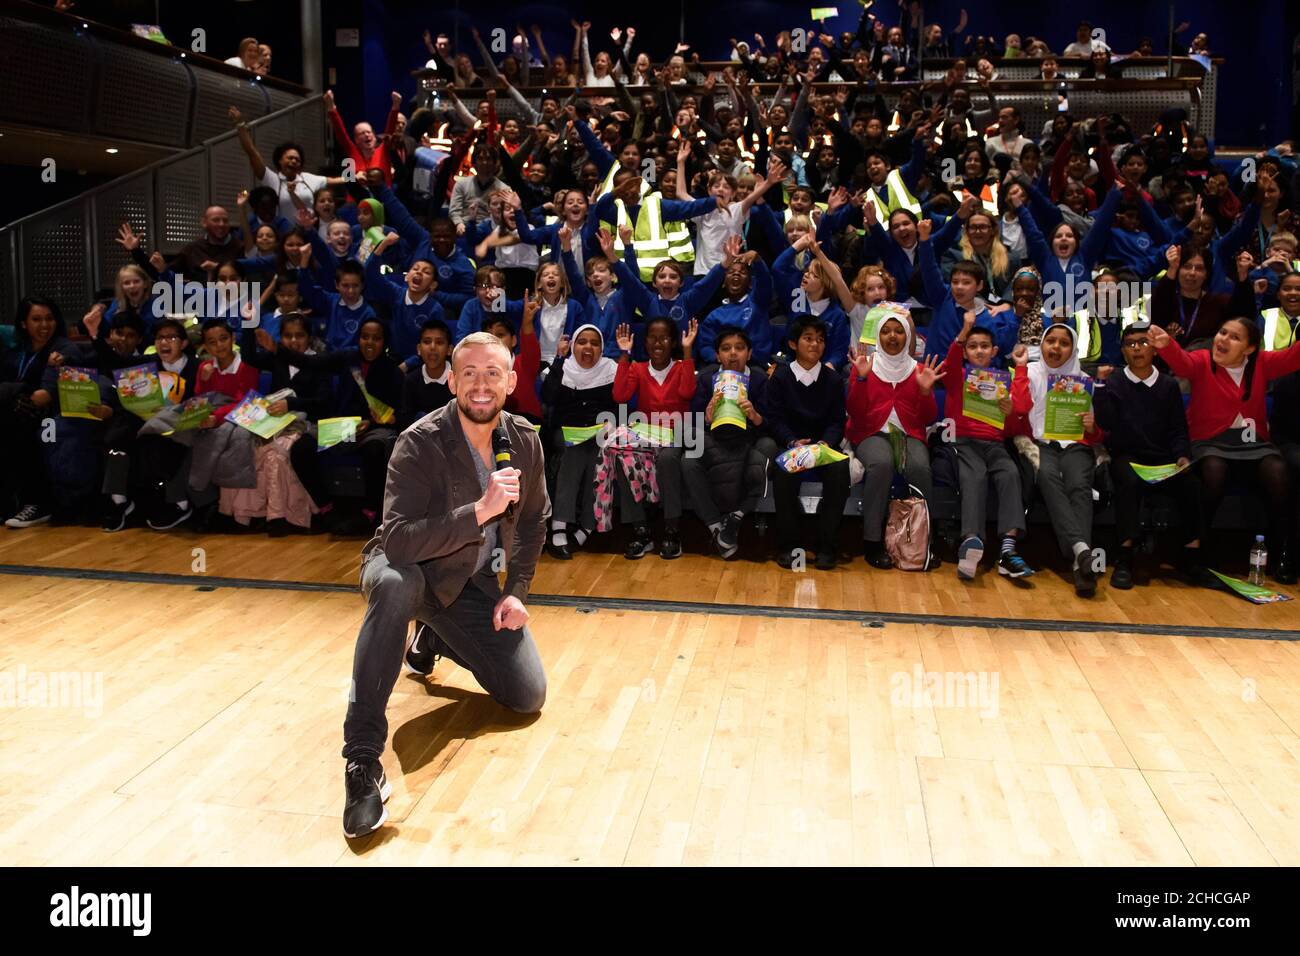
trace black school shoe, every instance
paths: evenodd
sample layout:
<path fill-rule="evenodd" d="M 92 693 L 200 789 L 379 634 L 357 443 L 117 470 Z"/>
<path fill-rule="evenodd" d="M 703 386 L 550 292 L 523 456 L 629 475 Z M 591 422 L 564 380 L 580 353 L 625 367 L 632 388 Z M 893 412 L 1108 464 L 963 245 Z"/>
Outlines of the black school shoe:
<path fill-rule="evenodd" d="M 347 762 L 345 770 L 345 804 L 343 816 L 343 827 L 346 838 L 362 837 L 377 830 L 387 820 L 387 812 L 384 803 L 391 794 L 392 788 L 386 777 L 381 763 L 377 760 Z"/>
<path fill-rule="evenodd" d="M 557 544 L 555 538 L 557 532 L 553 531 L 547 536 L 546 551 L 553 558 L 566 561 L 572 560 L 573 556 L 566 538 L 566 544 Z"/>
<path fill-rule="evenodd" d="M 828 547 L 817 550 L 815 564 L 816 569 L 822 571 L 834 570 L 837 565 L 837 560 L 836 549 L 833 547 Z"/>
<path fill-rule="evenodd" d="M 1076 565 L 1073 572 L 1075 590 L 1077 595 L 1081 597 L 1091 597 L 1095 595 L 1096 589 L 1096 577 L 1089 564 L 1081 560 Z"/>
<path fill-rule="evenodd" d="M 1132 548 L 1122 549 L 1113 568 L 1110 585 L 1115 588 L 1121 590 L 1128 590 L 1134 587 L 1133 563 L 1134 557 Z"/>
<path fill-rule="evenodd" d="M 889 569 L 893 567 L 893 562 L 884 545 L 883 541 L 872 542 L 868 540 L 865 544 L 864 553 L 864 560 L 872 566 L 878 569 Z"/>
<path fill-rule="evenodd" d="M 101 527 L 104 532 L 113 533 L 125 529 L 127 517 L 136 510 L 134 503 L 129 500 L 120 504 L 114 503 L 110 497 L 105 507 Z"/>

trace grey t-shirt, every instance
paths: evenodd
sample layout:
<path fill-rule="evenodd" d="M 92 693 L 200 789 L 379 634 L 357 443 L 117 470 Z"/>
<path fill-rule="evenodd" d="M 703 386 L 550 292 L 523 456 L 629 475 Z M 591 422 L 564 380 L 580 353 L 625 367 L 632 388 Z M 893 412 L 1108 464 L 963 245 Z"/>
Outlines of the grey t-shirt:
<path fill-rule="evenodd" d="M 484 539 L 480 547 L 476 563 L 476 574 L 485 573 L 494 574 L 491 568 L 493 554 L 498 546 L 499 537 L 497 520 L 493 519 L 483 526 Z M 490 474 L 489 470 L 476 448 L 467 440 L 471 456 L 479 482 L 481 492 L 486 492 Z"/>

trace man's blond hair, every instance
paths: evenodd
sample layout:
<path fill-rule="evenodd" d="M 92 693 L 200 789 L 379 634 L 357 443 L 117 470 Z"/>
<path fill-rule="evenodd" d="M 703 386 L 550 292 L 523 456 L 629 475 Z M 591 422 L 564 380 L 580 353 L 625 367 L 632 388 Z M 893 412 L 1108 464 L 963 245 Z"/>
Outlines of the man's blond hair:
<path fill-rule="evenodd" d="M 456 345 L 452 353 L 452 368 L 455 369 L 455 357 L 464 347 L 477 345 L 486 346 L 492 346 L 500 348 L 507 355 L 507 368 L 509 368 L 513 357 L 508 347 L 494 334 L 484 331 L 469 334 Z"/>

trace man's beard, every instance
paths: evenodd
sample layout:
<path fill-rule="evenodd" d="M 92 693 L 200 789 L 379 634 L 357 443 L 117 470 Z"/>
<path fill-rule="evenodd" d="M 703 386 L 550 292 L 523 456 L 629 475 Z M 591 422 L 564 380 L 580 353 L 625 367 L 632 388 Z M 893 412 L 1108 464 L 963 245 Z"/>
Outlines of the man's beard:
<path fill-rule="evenodd" d="M 460 412 L 468 419 L 476 424 L 486 424 L 497 418 L 504 406 L 504 402 L 494 403 L 490 408 L 478 407 L 471 404 L 468 399 L 461 399 L 458 395 L 457 405 Z"/>

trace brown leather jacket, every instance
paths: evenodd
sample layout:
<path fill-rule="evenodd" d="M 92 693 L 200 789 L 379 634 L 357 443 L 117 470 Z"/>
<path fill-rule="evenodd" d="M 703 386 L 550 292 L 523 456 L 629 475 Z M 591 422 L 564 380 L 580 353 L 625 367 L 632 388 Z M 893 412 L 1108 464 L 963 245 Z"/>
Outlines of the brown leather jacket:
<path fill-rule="evenodd" d="M 475 503 L 481 496 L 478 477 L 454 400 L 411 425 L 398 438 L 389 461 L 382 523 L 363 551 L 363 559 L 381 550 L 392 565 L 419 564 L 439 606 L 445 607 L 455 600 L 473 573 L 483 536 L 475 515 Z M 545 479 L 543 453 L 538 435 L 527 419 L 502 411 L 500 420 L 511 439 L 513 465 L 521 470 L 521 496 L 510 517 L 498 516 L 498 539 L 505 552 L 506 580 L 503 593 L 525 601 L 544 541 L 551 510 Z"/>

